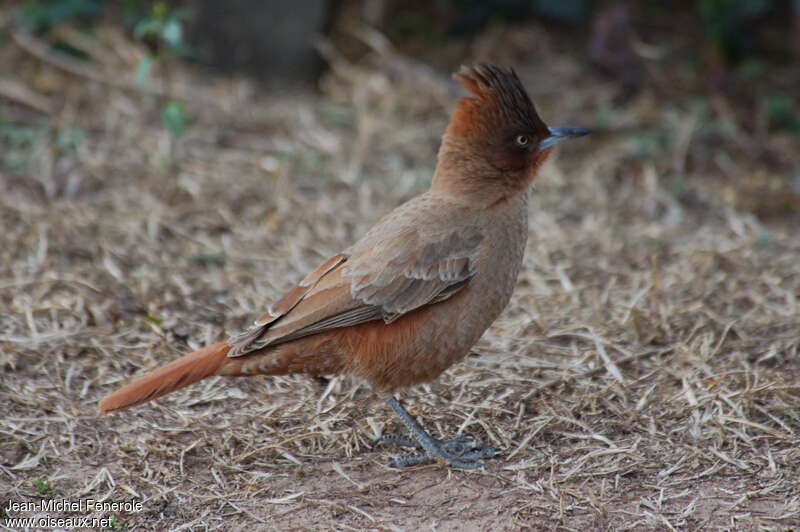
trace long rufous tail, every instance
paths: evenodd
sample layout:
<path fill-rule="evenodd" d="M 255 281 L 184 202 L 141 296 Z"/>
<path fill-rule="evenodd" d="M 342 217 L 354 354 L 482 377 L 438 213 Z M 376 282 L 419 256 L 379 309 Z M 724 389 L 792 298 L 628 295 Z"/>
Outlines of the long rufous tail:
<path fill-rule="evenodd" d="M 225 364 L 228 359 L 227 354 L 232 346 L 226 342 L 218 342 L 188 354 L 126 385 L 107 396 L 100 402 L 99 407 L 102 414 L 135 406 L 157 398 L 216 374 Z"/>

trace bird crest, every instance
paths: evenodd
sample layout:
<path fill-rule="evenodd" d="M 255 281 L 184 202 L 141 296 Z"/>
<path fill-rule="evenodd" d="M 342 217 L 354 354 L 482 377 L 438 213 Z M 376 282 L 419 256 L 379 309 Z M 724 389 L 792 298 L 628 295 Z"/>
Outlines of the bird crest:
<path fill-rule="evenodd" d="M 475 133 L 485 133 L 487 128 L 505 127 L 509 126 L 528 130 L 532 132 L 546 134 L 547 127 L 541 119 L 515 71 L 491 65 L 478 64 L 470 67 L 463 66 L 453 77 L 465 87 L 473 97 L 460 98 L 454 112 L 451 126 L 454 132 L 467 135 Z"/>

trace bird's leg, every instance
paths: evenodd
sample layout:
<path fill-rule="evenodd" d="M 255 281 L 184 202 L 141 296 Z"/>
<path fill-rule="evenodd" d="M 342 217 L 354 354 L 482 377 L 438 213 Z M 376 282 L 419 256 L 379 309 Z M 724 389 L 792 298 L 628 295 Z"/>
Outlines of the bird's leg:
<path fill-rule="evenodd" d="M 424 450 L 425 454 L 396 458 L 389 462 L 390 467 L 402 467 L 414 465 L 441 458 L 455 467 L 466 469 L 475 469 L 481 467 L 483 459 L 494 457 L 498 451 L 479 442 L 466 443 L 466 434 L 447 440 L 439 440 L 431 436 L 420 424 L 416 419 L 409 414 L 396 398 L 392 396 L 386 401 L 399 416 L 411 433 L 411 438 L 394 435 L 383 436 L 377 440 L 386 443 L 418 448 Z"/>
<path fill-rule="evenodd" d="M 419 449 L 424 449 L 418 440 L 398 434 L 384 434 L 376 439 L 374 443 L 383 443 L 389 445 L 394 445 Z M 437 440 L 448 449 L 454 447 L 458 450 L 454 452 L 463 452 L 463 447 L 468 445 L 470 449 L 474 450 L 480 447 L 484 447 L 484 443 L 477 441 L 472 441 L 467 443 L 470 438 L 465 434 L 461 434 L 455 437 L 445 440 Z"/>

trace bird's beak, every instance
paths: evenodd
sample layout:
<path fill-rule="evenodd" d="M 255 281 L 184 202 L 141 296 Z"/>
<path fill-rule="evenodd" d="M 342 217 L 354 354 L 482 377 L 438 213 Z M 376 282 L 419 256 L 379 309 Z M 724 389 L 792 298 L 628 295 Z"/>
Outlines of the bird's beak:
<path fill-rule="evenodd" d="M 538 143 L 538 150 L 544 150 L 551 147 L 560 142 L 566 140 L 586 135 L 591 132 L 587 129 L 579 127 L 564 126 L 548 127 L 550 135 Z"/>

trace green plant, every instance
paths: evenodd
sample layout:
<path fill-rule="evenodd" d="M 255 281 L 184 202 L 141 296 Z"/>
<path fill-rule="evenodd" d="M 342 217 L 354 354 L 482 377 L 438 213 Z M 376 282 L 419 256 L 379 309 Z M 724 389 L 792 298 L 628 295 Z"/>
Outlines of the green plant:
<path fill-rule="evenodd" d="M 41 497 L 46 498 L 52 497 L 56 493 L 56 489 L 53 483 L 47 480 L 38 477 L 35 481 L 35 487 L 37 492 Z"/>
<path fill-rule="evenodd" d="M 175 98 L 172 93 L 167 58 L 191 56 L 191 50 L 184 42 L 184 22 L 191 17 L 191 10 L 176 6 L 177 2 L 137 0 L 123 0 L 112 13 L 121 15 L 123 24 L 131 29 L 133 37 L 147 45 L 148 52 L 135 69 L 135 82 L 144 90 L 150 88 L 153 69 L 158 64 L 162 73 L 165 95 L 159 103 L 162 122 L 174 139 L 178 139 L 185 134 L 188 118 L 185 102 Z M 64 24 L 71 24 L 88 33 L 92 32 L 94 26 L 113 4 L 98 0 L 25 0 L 15 11 L 15 16 L 20 25 L 37 34 L 47 33 Z M 89 59 L 84 53 L 55 39 L 53 46 L 61 51 L 80 58 Z"/>
<path fill-rule="evenodd" d="M 136 77 L 137 81 L 141 86 L 145 87 L 149 84 L 150 76 L 153 66 L 157 63 L 161 63 L 164 74 L 167 93 L 171 92 L 169 85 L 169 72 L 164 60 L 169 57 L 190 55 L 190 51 L 184 42 L 184 21 L 189 18 L 190 13 L 187 9 L 170 7 L 168 3 L 160 1 L 153 4 L 148 14 L 137 23 L 133 31 L 134 38 L 146 43 L 150 50 L 137 67 Z M 169 96 L 161 103 L 161 114 L 162 122 L 175 139 L 182 137 L 185 132 L 188 119 L 184 102 Z"/>
<path fill-rule="evenodd" d="M 109 525 L 105 528 L 108 530 L 128 530 L 129 526 L 128 524 L 122 521 L 117 520 L 117 518 L 112 516 L 110 519 Z"/>
<path fill-rule="evenodd" d="M 721 56 L 728 59 L 739 60 L 750 52 L 753 45 L 752 40 L 752 32 L 747 31 L 748 25 L 768 12 L 773 6 L 773 0 L 697 0 L 696 9 L 703 22 L 705 32 Z"/>
<path fill-rule="evenodd" d="M 23 122 L 11 121 L 3 121 L 0 116 L 0 168 L 13 172 L 22 172 L 29 171 L 39 155 L 40 147 L 50 142 L 56 156 L 66 155 L 74 153 L 85 140 L 87 135 L 86 131 L 79 127 L 65 127 L 58 129 L 54 129 L 46 125 L 27 124 Z"/>
<path fill-rule="evenodd" d="M 182 137 L 185 132 L 187 119 L 186 108 L 185 103 L 179 100 L 170 99 L 162 106 L 161 113 L 162 120 L 165 126 L 172 135 L 176 138 Z"/>
<path fill-rule="evenodd" d="M 16 20 L 35 33 L 46 32 L 63 23 L 78 21 L 83 22 L 94 21 L 102 14 L 104 5 L 103 0 L 27 0 L 16 11 Z"/>
<path fill-rule="evenodd" d="M 150 51 L 141 62 L 137 69 L 137 80 L 143 85 L 148 84 L 150 71 L 155 63 L 170 56 L 190 56 L 190 50 L 183 41 L 184 30 L 183 23 L 190 17 L 190 12 L 183 8 L 170 8 L 166 2 L 155 2 L 150 10 L 140 16 L 133 29 L 134 38 L 147 44 Z"/>
<path fill-rule="evenodd" d="M 47 128 L 43 126 L 13 122 L 0 121 L 0 164 L 3 168 L 13 172 L 24 171 L 28 169 L 33 161 L 36 147 L 47 132 Z"/>
<path fill-rule="evenodd" d="M 183 42 L 183 22 L 190 17 L 190 11 L 184 8 L 171 8 L 167 2 L 160 1 L 154 3 L 151 9 L 135 26 L 133 32 L 136 39 L 150 42 L 155 48 L 158 53 L 166 50 L 177 55 L 189 55 L 189 49 Z"/>
<path fill-rule="evenodd" d="M 800 133 L 800 114 L 798 114 L 799 105 L 795 96 L 788 93 L 778 93 L 769 95 L 765 98 L 767 113 L 771 123 L 779 127 L 795 133 Z"/>

